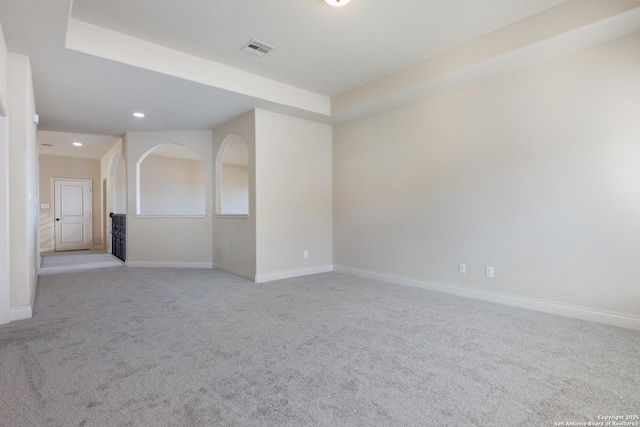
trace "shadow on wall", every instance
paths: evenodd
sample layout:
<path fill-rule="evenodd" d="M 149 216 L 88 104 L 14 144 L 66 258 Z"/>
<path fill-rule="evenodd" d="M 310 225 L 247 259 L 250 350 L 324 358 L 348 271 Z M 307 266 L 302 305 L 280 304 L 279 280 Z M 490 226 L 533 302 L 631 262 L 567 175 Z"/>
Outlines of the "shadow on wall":
<path fill-rule="evenodd" d="M 50 210 L 41 210 L 40 213 L 40 252 L 49 252 L 55 250 L 55 245 L 53 216 Z"/>

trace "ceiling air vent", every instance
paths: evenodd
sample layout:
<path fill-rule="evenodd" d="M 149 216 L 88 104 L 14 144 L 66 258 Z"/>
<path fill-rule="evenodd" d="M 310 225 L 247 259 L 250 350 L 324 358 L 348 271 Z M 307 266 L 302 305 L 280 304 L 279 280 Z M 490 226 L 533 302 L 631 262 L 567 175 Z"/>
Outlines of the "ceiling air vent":
<path fill-rule="evenodd" d="M 254 54 L 258 56 L 263 56 L 276 47 L 255 39 L 253 39 L 245 45 L 241 50 Z"/>
<path fill-rule="evenodd" d="M 52 144 L 44 143 L 39 144 L 44 147 L 54 147 L 54 145 Z"/>

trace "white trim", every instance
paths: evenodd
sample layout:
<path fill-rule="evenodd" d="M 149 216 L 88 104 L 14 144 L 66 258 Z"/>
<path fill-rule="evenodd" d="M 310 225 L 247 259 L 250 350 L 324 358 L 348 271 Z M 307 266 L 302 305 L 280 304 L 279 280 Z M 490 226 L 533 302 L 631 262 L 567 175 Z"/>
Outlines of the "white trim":
<path fill-rule="evenodd" d="M 103 245 L 93 245 L 90 250 L 96 251 L 100 251 L 104 250 L 104 249 Z"/>
<path fill-rule="evenodd" d="M 126 266 L 129 267 L 159 268 L 181 268 L 204 269 L 213 269 L 213 263 L 181 262 L 173 262 L 151 261 L 126 261 Z"/>
<path fill-rule="evenodd" d="M 380 281 L 441 292 L 459 296 L 508 305 L 546 313 L 620 327 L 636 330 L 640 330 L 640 316 L 631 315 L 548 301 L 505 294 L 489 291 L 468 288 L 456 285 L 436 283 L 407 277 L 339 265 L 334 265 L 334 271 Z"/>
<path fill-rule="evenodd" d="M 289 270 L 259 274 L 256 275 L 255 280 L 256 283 L 260 283 L 309 275 L 324 273 L 334 271 L 333 265 L 320 265 L 322 266 L 309 267 L 301 269 Z"/>
<path fill-rule="evenodd" d="M 21 307 L 11 308 L 10 311 L 10 321 L 14 321 L 23 320 L 27 319 L 32 318 L 33 314 L 32 308 L 31 306 L 27 306 L 25 307 Z"/>
<path fill-rule="evenodd" d="M 255 282 L 256 277 L 254 273 L 242 270 L 236 269 L 236 268 L 221 264 L 214 264 L 214 268 L 221 270 L 226 272 L 246 279 Z"/>

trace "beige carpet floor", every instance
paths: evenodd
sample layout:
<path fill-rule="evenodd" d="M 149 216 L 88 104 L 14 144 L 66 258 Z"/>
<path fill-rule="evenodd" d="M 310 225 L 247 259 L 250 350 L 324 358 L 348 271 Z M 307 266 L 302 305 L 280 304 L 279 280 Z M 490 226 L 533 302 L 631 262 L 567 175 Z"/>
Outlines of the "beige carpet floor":
<path fill-rule="evenodd" d="M 599 416 L 640 414 L 640 332 L 627 330 L 406 287 L 330 273 L 257 285 L 216 270 L 112 268 L 43 275 L 39 282 L 34 318 L 0 326 L 0 426 L 513 426 L 553 426 L 560 422 L 597 421 Z"/>

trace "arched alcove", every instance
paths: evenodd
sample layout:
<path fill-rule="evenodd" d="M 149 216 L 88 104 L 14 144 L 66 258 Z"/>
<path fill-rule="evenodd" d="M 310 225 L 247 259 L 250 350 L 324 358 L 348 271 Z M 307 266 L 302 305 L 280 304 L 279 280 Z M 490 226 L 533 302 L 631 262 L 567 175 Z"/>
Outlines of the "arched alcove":
<path fill-rule="evenodd" d="M 124 158 L 118 153 L 112 159 L 109 176 L 111 181 L 109 197 L 109 211 L 118 214 L 126 214 L 126 166 Z"/>
<path fill-rule="evenodd" d="M 247 144 L 241 136 L 237 135 L 231 135 L 224 140 L 219 150 L 216 160 L 216 213 L 219 215 L 249 215 L 249 156 Z"/>
<path fill-rule="evenodd" d="M 119 152 L 116 152 L 111 159 L 108 176 L 106 181 L 106 185 L 104 190 L 106 211 L 104 211 L 105 219 L 105 225 L 104 230 L 105 234 L 106 250 L 111 254 L 112 246 L 112 222 L 110 217 L 110 213 L 121 214 L 126 214 L 126 201 L 127 195 L 126 172 L 126 161 Z"/>
<path fill-rule="evenodd" d="M 136 214 L 144 216 L 196 216 L 205 215 L 205 163 L 201 156 L 191 148 L 178 144 L 166 144 L 154 148 L 141 157 L 136 166 L 137 202 Z"/>

